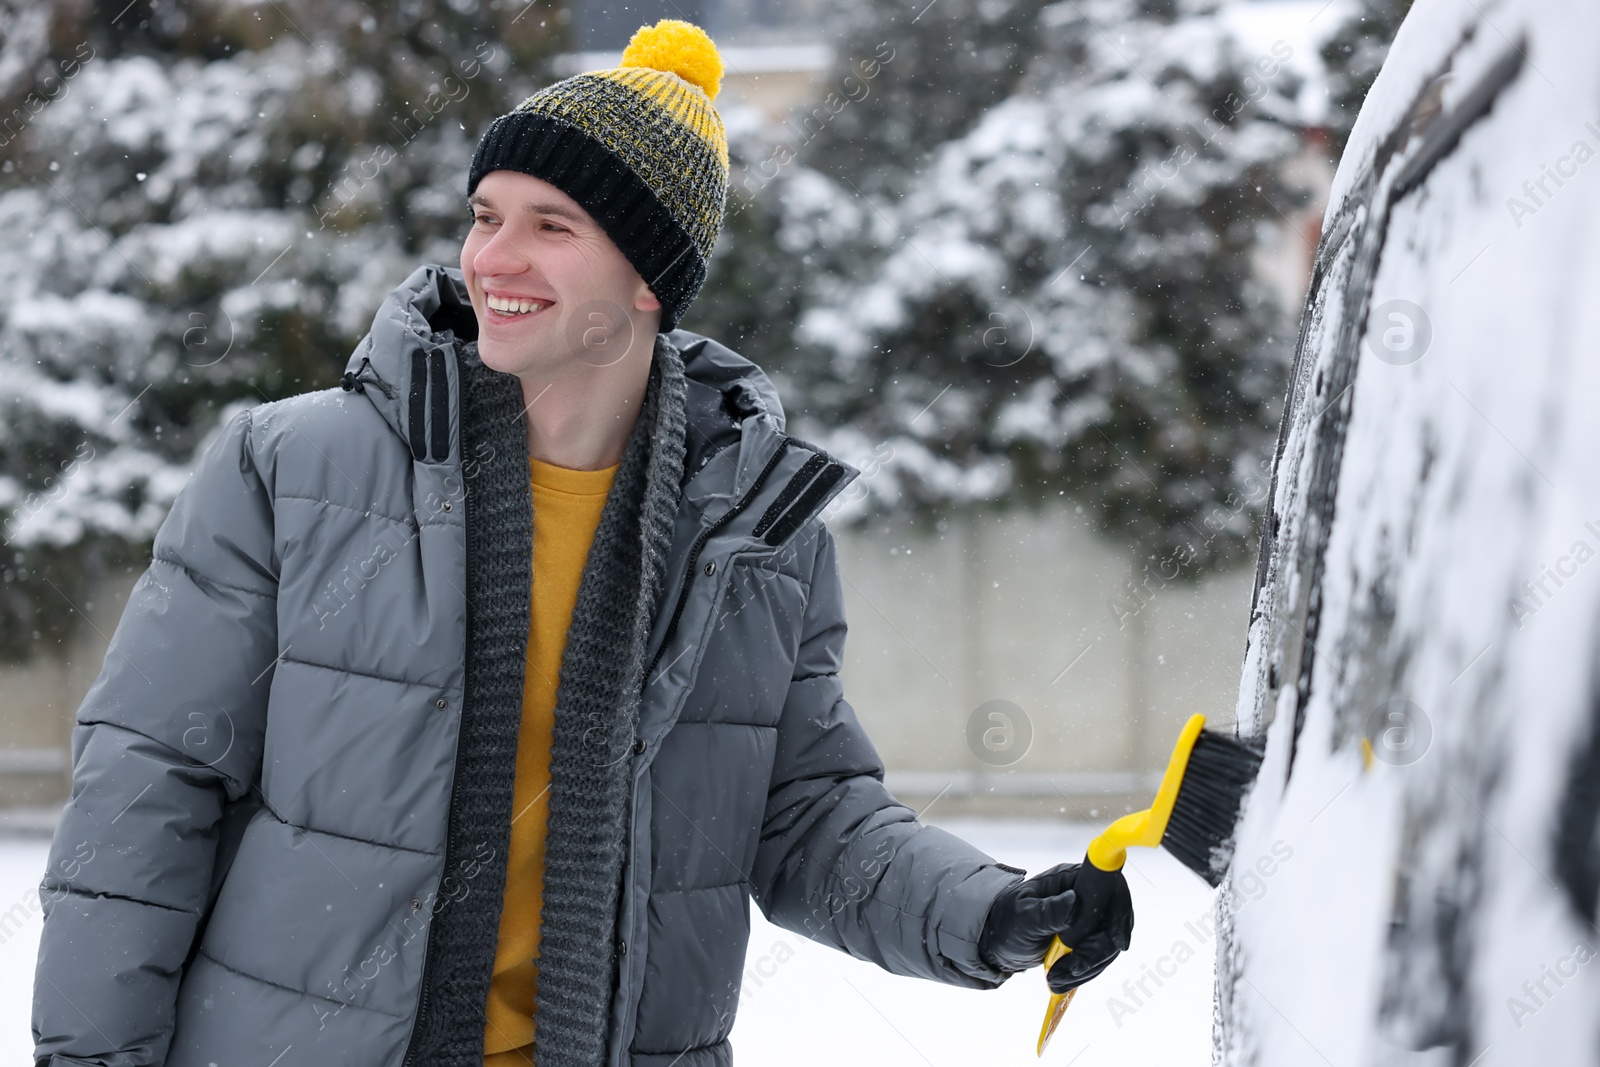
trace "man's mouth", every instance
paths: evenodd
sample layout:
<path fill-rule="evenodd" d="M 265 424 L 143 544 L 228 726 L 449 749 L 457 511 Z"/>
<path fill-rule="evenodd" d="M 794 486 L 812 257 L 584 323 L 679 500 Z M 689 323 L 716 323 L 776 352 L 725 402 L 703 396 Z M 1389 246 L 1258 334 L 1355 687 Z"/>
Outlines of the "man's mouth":
<path fill-rule="evenodd" d="M 535 298 L 505 296 L 486 293 L 486 306 L 499 317 L 510 319 L 532 315 L 552 305 L 552 301 Z"/>

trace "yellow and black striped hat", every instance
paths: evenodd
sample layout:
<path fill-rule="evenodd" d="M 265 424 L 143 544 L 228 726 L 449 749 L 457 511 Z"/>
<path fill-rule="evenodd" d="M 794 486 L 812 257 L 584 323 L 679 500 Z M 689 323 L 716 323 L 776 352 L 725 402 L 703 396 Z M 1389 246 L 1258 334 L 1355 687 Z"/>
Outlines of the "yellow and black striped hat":
<path fill-rule="evenodd" d="M 710 256 L 722 223 L 729 168 L 725 129 L 712 101 L 719 91 L 724 66 L 713 42 L 701 28 L 680 20 L 664 20 L 635 32 L 617 68 L 581 73 L 544 88 L 492 123 L 480 141 L 470 168 L 468 194 L 493 170 L 515 170 L 548 181 L 578 202 L 602 227 L 663 303 L 661 330 L 673 330 L 705 281 Z"/>

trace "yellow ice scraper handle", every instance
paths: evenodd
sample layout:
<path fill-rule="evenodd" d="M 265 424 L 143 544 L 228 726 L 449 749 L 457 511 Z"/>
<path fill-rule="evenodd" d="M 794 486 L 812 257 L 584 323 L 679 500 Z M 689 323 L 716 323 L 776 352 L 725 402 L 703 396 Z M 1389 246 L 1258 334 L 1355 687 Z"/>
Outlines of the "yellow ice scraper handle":
<path fill-rule="evenodd" d="M 1094 930 L 1109 899 L 1109 893 L 1096 892 L 1096 887 L 1108 881 L 1093 877 L 1098 872 L 1110 873 L 1120 871 L 1126 860 L 1126 849 L 1135 846 L 1153 848 L 1160 846 L 1193 748 L 1206 720 L 1204 715 L 1195 714 L 1187 721 L 1180 734 L 1151 808 L 1120 817 L 1090 843 L 1084 865 L 1079 872 L 1078 892 L 1080 899 L 1078 914 L 1071 928 L 1064 932 L 1070 941 Z M 1062 1020 L 1077 988 L 1061 994 L 1051 994 L 1038 1039 L 1037 1052 L 1040 1056 Z M 1045 971 L 1072 950 L 1059 935 L 1053 941 L 1044 959 Z"/>

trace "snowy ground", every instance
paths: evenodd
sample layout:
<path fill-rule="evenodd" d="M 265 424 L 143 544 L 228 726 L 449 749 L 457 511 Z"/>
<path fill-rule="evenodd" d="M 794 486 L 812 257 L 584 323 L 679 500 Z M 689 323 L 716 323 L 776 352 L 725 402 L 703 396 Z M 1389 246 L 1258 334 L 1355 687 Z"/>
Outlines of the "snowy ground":
<path fill-rule="evenodd" d="M 1034 1058 L 1033 1047 L 1046 997 L 1042 972 L 1017 976 L 996 992 L 977 992 L 895 977 L 767 924 L 755 913 L 741 1009 L 733 1037 L 739 1062 L 770 1067 L 836 1062 L 939 1067 L 1022 1064 L 1083 1067 L 1202 1067 L 1209 1064 L 1213 964 L 1209 889 L 1165 854 L 1137 850 L 1130 858 L 1130 881 L 1137 911 L 1133 947 L 1094 983 L 1080 991 L 1044 1060 Z M 29 1063 L 31 986 L 40 921 L 35 890 L 46 857 L 44 840 L 0 840 L 0 1065 Z M 1096 828 L 1071 824 L 953 820 L 940 823 L 1003 861 L 1033 871 L 1080 857 Z"/>

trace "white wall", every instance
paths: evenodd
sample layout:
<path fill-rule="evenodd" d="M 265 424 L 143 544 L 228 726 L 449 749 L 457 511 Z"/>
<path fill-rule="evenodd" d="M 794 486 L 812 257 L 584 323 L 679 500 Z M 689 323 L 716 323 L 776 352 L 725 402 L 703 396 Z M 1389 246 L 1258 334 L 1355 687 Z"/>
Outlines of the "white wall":
<path fill-rule="evenodd" d="M 891 769 L 890 785 L 910 802 L 930 800 L 948 785 L 941 811 L 964 794 L 1004 796 L 987 807 L 1078 814 L 1148 796 L 1150 774 L 1163 768 L 1180 724 L 1194 711 L 1231 722 L 1248 620 L 1251 572 L 1241 568 L 1197 582 L 1148 580 L 1136 593 L 1131 562 L 1120 547 L 1096 534 L 1072 505 L 1060 504 L 1039 513 L 1024 511 L 951 514 L 934 529 L 899 523 L 837 531 L 849 625 L 844 690 Z M 980 759 L 968 743 L 968 720 L 979 706 L 996 698 L 1014 703 L 1032 726 L 1032 746 L 1011 766 L 993 766 Z"/>

